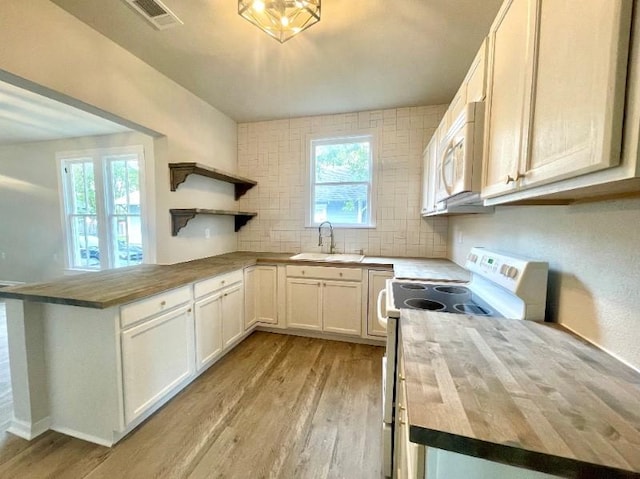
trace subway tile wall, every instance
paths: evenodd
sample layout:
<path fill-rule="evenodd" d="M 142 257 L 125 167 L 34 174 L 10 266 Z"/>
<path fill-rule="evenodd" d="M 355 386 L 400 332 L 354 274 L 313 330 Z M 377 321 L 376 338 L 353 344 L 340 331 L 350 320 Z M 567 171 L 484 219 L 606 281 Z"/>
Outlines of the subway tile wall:
<path fill-rule="evenodd" d="M 239 208 L 244 211 L 256 211 L 259 215 L 243 227 L 238 236 L 238 250 L 274 252 L 318 252 L 318 228 L 305 228 L 307 161 L 306 145 L 309 134 L 345 134 L 364 129 L 377 131 L 379 156 L 376 162 L 376 227 L 369 229 L 335 229 L 336 248 L 338 252 L 352 253 L 362 249 L 366 255 L 426 257 L 446 257 L 448 221 L 446 217 L 421 219 L 422 152 L 438 125 L 448 105 L 437 105 L 308 117 L 238 124 L 238 173 L 255 180 L 259 183 L 240 199 Z"/>

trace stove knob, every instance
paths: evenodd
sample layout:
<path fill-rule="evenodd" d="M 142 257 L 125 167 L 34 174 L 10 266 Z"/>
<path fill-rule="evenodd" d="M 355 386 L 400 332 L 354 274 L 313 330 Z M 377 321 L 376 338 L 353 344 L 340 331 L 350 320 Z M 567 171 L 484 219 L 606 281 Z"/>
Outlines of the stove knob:
<path fill-rule="evenodd" d="M 510 267 L 508 265 L 504 264 L 502 264 L 500 268 L 500 274 L 507 276 L 507 273 Z"/>
<path fill-rule="evenodd" d="M 507 276 L 510 278 L 515 279 L 518 275 L 519 272 L 517 268 L 511 266 L 507 268 L 506 275 Z"/>

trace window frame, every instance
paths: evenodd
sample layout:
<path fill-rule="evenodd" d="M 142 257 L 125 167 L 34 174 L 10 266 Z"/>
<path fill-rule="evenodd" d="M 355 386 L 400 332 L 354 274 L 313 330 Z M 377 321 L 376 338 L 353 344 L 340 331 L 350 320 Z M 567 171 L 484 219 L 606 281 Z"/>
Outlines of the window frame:
<path fill-rule="evenodd" d="M 366 130 L 354 130 L 350 131 L 317 133 L 312 135 L 307 135 L 303 150 L 306 167 L 306 183 L 305 228 L 317 228 L 321 223 L 314 221 L 315 199 L 316 186 L 324 184 L 315 182 L 316 166 L 315 145 L 323 145 L 353 143 L 366 139 L 370 146 L 369 182 L 357 181 L 326 183 L 335 185 L 368 184 L 368 192 L 367 205 L 369 210 L 368 222 L 360 224 L 330 222 L 334 228 L 349 229 L 371 229 L 376 227 L 376 203 L 377 183 L 376 185 L 378 158 L 378 132 L 374 128 Z"/>
<path fill-rule="evenodd" d="M 121 155 L 136 155 L 138 163 L 140 206 L 141 237 L 143 254 L 142 264 L 148 262 L 149 243 L 146 192 L 145 164 L 144 146 L 140 145 L 100 148 L 83 150 L 63 151 L 55 153 L 58 172 L 59 196 L 65 260 L 65 273 L 93 272 L 129 266 L 116 266 L 117 253 L 113 236 L 111 221 L 115 212 L 111 196 L 111 164 L 114 160 L 110 157 Z M 70 187 L 70 177 L 66 176 L 64 170 L 67 165 L 76 162 L 89 162 L 93 164 L 96 200 L 97 234 L 100 251 L 99 267 L 75 267 L 73 257 L 74 251 L 71 216 L 85 216 L 73 214 L 71 208 Z"/>

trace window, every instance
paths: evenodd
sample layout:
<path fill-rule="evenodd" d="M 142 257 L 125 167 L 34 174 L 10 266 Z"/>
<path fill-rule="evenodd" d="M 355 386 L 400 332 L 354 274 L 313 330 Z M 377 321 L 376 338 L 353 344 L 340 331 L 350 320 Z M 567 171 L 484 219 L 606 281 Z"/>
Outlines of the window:
<path fill-rule="evenodd" d="M 71 269 L 96 270 L 140 264 L 143 260 L 143 234 L 141 206 L 141 195 L 143 156 L 142 147 L 129 147 L 117 149 L 97 150 L 57 154 L 61 175 L 61 192 L 66 245 L 67 267 Z"/>
<path fill-rule="evenodd" d="M 372 199 L 374 148 L 375 142 L 372 134 L 332 138 L 310 139 L 311 166 L 310 183 L 310 203 L 307 222 L 309 226 L 316 226 L 325 221 L 330 221 L 334 226 L 353 227 L 373 227 L 374 222 Z"/>

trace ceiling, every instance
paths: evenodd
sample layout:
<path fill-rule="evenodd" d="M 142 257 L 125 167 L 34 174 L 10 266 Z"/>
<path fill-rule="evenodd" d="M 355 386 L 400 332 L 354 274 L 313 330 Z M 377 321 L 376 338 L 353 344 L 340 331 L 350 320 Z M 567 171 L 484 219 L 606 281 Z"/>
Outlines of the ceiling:
<path fill-rule="evenodd" d="M 4 145 L 97 135 L 103 135 L 129 131 L 130 129 L 87 112 L 4 82 L 0 81 L 0 145 Z"/>
<path fill-rule="evenodd" d="M 448 103 L 453 97 L 502 2 L 495 0 L 323 0 L 321 21 L 284 44 L 279 43 L 237 15 L 237 0 L 161 0 L 185 23 L 159 32 L 122 0 L 51 0 L 55 3 L 229 116 L 239 122 L 397 107 Z"/>

